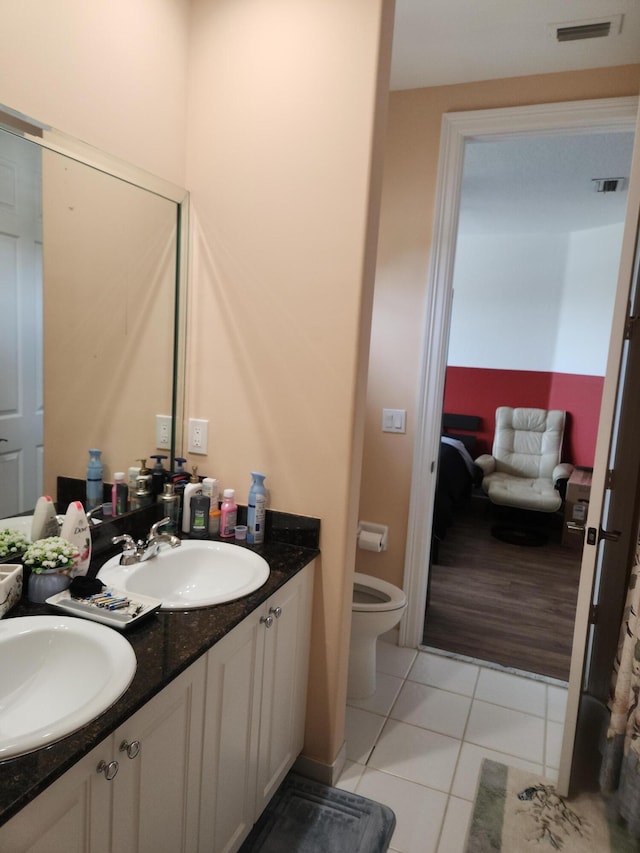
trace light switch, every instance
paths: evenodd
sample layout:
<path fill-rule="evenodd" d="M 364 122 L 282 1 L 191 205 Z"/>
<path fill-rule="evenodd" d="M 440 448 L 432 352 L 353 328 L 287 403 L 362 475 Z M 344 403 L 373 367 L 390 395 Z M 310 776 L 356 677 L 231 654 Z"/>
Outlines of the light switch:
<path fill-rule="evenodd" d="M 382 432 L 402 433 L 406 433 L 406 410 L 398 409 L 383 409 L 382 426 Z"/>

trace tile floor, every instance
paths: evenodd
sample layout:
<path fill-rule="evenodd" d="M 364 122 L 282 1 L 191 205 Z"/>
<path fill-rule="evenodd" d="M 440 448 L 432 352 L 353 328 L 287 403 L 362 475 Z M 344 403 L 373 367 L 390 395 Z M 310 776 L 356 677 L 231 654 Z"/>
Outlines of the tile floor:
<path fill-rule="evenodd" d="M 471 815 L 481 761 L 485 757 L 557 779 L 567 689 L 560 684 L 544 682 L 430 652 L 399 648 L 388 634 L 378 642 L 376 695 L 364 701 L 348 700 L 346 728 L 347 762 L 337 786 L 388 805 L 396 814 L 396 827 L 389 849 L 400 853 L 462 853 Z"/>

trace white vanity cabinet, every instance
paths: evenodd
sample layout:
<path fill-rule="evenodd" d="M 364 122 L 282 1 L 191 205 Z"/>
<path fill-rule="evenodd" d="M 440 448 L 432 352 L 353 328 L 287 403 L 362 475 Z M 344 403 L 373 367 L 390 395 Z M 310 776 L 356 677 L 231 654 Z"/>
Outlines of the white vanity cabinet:
<path fill-rule="evenodd" d="M 313 562 L 300 571 L 179 676 L 0 829 L 0 853 L 214 853 L 237 850 L 302 749 L 305 718 L 313 578 Z"/>
<path fill-rule="evenodd" d="M 207 687 L 200 820 L 200 851 L 208 853 L 237 850 L 302 749 L 305 720 L 313 577 L 312 563 L 275 593 L 259 608 L 210 650 L 207 657 Z"/>
<path fill-rule="evenodd" d="M 165 849 L 177 853 L 194 853 L 197 849 L 197 812 L 201 750 L 204 685 L 204 662 L 202 658 L 183 673 L 0 829 L 0 850 L 5 853 L 156 853 Z"/>

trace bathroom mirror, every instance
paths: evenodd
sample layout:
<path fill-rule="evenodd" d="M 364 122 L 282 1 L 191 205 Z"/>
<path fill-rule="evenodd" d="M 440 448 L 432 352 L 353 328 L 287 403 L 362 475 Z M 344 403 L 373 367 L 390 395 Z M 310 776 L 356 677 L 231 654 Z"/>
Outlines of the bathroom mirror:
<path fill-rule="evenodd" d="M 85 479 L 89 447 L 101 448 L 106 482 L 112 482 L 113 471 L 124 470 L 157 452 L 171 458 L 182 448 L 185 298 L 186 191 L 5 108 L 0 110 L 0 393 L 0 519 L 30 511 L 40 494 L 56 495 L 56 476 Z M 156 415 L 172 416 L 169 449 L 156 449 Z"/>

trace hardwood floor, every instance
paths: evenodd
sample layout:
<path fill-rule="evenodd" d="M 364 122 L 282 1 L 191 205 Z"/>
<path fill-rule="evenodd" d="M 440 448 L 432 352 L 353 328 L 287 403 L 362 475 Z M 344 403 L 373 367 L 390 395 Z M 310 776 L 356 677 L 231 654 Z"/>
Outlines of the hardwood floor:
<path fill-rule="evenodd" d="M 495 516 L 496 509 L 483 497 L 473 497 L 458 515 L 438 548 L 437 561 L 431 565 L 424 645 L 563 680 L 568 680 L 580 567 L 581 552 L 560 544 L 561 518 L 546 519 L 549 541 L 546 545 L 532 547 L 502 542 L 491 535 L 491 526 L 502 521 Z"/>

